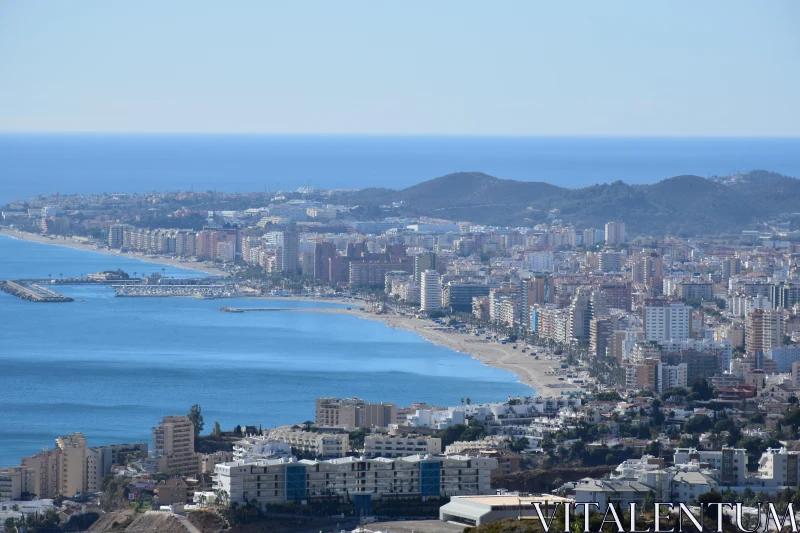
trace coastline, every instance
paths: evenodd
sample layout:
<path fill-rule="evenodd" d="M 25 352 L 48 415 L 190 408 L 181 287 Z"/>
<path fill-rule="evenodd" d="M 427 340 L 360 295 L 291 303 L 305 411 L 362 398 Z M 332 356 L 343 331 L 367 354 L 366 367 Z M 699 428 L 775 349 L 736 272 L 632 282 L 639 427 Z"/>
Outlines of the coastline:
<path fill-rule="evenodd" d="M 300 309 L 295 311 L 323 312 L 349 314 L 364 319 L 382 322 L 389 327 L 413 332 L 429 342 L 469 356 L 488 366 L 508 371 L 516 375 L 521 383 L 535 390 L 533 396 L 559 396 L 562 391 L 578 392 L 581 388 L 560 380 L 558 375 L 547 373 L 552 369 L 560 368 L 560 360 L 535 359 L 530 353 L 522 353 L 520 349 L 514 349 L 510 343 L 505 345 L 468 334 L 434 329 L 432 322 L 414 317 L 391 314 L 377 314 L 357 309 L 334 308 L 322 309 Z M 350 305 L 356 307 L 361 301 L 350 301 L 342 299 L 329 299 L 309 297 L 292 296 L 290 297 L 262 297 L 260 299 L 302 301 Z"/>
<path fill-rule="evenodd" d="M 489 366 L 511 372 L 517 376 L 520 382 L 534 389 L 534 396 L 558 396 L 563 391 L 577 391 L 581 389 L 559 380 L 557 376 L 547 372 L 559 366 L 559 362 L 542 359 L 536 360 L 529 354 L 525 354 L 509 345 L 504 345 L 467 334 L 434 329 L 430 321 L 392 314 L 377 314 L 354 308 L 364 306 L 364 301 L 341 298 L 325 298 L 310 296 L 252 296 L 247 298 L 252 300 L 297 301 L 348 306 L 353 308 L 329 308 L 323 312 L 344 313 L 364 319 L 383 322 L 386 326 L 413 332 L 429 342 L 469 356 Z M 182 262 L 176 259 L 157 257 L 153 258 L 134 254 L 119 254 L 114 250 L 96 248 L 95 246 L 60 237 L 51 237 L 0 228 L 0 235 L 28 241 L 135 259 L 154 264 L 159 264 L 221 276 L 228 275 L 223 271 L 207 263 L 195 262 Z"/>
<path fill-rule="evenodd" d="M 203 273 L 214 276 L 227 276 L 227 273 L 213 265 L 201 262 L 179 261 L 181 260 L 165 257 L 151 257 L 128 253 L 121 253 L 108 249 L 98 248 L 93 245 L 80 242 L 68 238 L 57 236 L 50 237 L 16 230 L 0 228 L 0 235 L 36 243 L 59 246 L 74 249 L 139 260 L 148 263 L 164 265 Z"/>
<path fill-rule="evenodd" d="M 559 380 L 557 375 L 547 374 L 552 368 L 560 367 L 560 361 L 541 359 L 537 360 L 529 353 L 522 353 L 520 349 L 513 349 L 511 344 L 504 345 L 465 333 L 458 333 L 434 329 L 430 321 L 409 317 L 388 314 L 379 315 L 363 311 L 350 311 L 355 315 L 365 319 L 381 321 L 388 326 L 413 332 L 432 343 L 469 356 L 488 366 L 508 371 L 516 375 L 520 382 L 534 389 L 532 396 L 560 396 L 562 391 L 578 392 L 581 388 Z"/>

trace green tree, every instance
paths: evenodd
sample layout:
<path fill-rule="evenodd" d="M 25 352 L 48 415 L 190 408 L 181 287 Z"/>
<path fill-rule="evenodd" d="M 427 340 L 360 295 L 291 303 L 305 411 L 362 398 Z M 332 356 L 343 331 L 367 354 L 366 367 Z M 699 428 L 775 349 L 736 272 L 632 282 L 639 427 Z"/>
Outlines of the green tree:
<path fill-rule="evenodd" d="M 220 425 L 218 421 L 215 421 L 211 433 L 212 436 L 220 436 L 222 432 L 221 429 Z"/>
<path fill-rule="evenodd" d="M 195 404 L 191 406 L 191 407 L 189 412 L 187 416 L 192 423 L 194 427 L 194 433 L 196 439 L 199 436 L 204 426 L 204 421 L 200 405 L 199 404 Z"/>

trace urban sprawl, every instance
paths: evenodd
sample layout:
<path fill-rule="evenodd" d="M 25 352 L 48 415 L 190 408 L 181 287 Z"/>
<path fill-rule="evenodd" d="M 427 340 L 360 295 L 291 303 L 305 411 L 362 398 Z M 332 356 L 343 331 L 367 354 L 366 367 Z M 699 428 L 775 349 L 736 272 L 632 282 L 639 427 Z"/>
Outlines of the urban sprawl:
<path fill-rule="evenodd" d="M 288 297 L 349 302 L 354 312 L 416 331 L 481 358 L 490 348 L 499 354 L 485 362 L 517 372 L 538 394 L 494 403 L 473 403 L 466 395 L 449 406 L 397 405 L 384 398 L 317 398 L 314 418 L 288 426 L 264 429 L 252 420 L 224 429 L 203 419 L 200 404 L 153 421 L 152 442 L 91 447 L 80 432 L 58 438 L 53 449 L 45 449 L 0 472 L 0 519 L 13 527 L 28 514 L 62 521 L 96 508 L 113 513 L 123 508 L 179 514 L 213 513 L 233 524 L 264 512 L 357 518 L 363 522 L 381 517 L 430 518 L 475 527 L 503 519 L 537 518 L 536 503 L 653 508 L 654 501 L 687 505 L 740 501 L 746 510 L 771 501 L 782 510 L 800 503 L 800 407 L 800 246 L 787 223 L 731 236 L 673 237 L 641 235 L 621 221 L 608 221 L 603 228 L 578 228 L 563 222 L 557 210 L 534 228 L 506 228 L 403 214 L 402 204 L 369 208 L 331 203 L 336 191 L 303 190 L 249 195 L 205 192 L 41 196 L 8 204 L 2 210 L 2 233 L 206 270 L 215 276 L 193 279 L 168 278 L 158 273 L 107 271 L 76 279 L 5 280 L 3 290 L 32 301 L 56 301 L 59 283 L 108 283 L 119 296 L 270 297 Z M 754 510 L 753 523 L 765 517 Z"/>

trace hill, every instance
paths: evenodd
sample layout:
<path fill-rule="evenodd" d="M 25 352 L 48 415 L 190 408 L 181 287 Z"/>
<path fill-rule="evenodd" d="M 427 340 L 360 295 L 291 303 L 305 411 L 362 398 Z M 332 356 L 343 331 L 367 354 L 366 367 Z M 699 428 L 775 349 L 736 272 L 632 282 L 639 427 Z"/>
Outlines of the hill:
<path fill-rule="evenodd" d="M 689 236 L 740 232 L 744 229 L 753 229 L 773 217 L 800 211 L 800 180 L 765 171 L 754 171 L 741 176 L 709 179 L 688 175 L 672 177 L 651 185 L 630 185 L 620 181 L 575 189 L 539 182 L 524 182 L 496 178 L 479 172 L 462 172 L 435 178 L 402 190 L 372 188 L 343 194 L 336 199 L 346 204 L 370 207 L 402 202 L 397 214 L 415 216 L 424 215 L 455 220 L 466 220 L 481 224 L 507 226 L 528 226 L 556 218 L 579 227 L 601 227 L 608 220 L 620 220 L 627 223 L 630 234 L 671 235 Z"/>

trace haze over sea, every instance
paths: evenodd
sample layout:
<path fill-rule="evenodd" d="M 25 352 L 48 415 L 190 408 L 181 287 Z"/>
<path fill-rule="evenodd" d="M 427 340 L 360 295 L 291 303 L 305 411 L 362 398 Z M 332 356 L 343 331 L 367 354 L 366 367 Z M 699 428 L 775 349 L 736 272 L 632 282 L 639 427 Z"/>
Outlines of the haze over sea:
<path fill-rule="evenodd" d="M 381 323 L 344 314 L 316 313 L 220 313 L 220 306 L 253 306 L 254 300 L 202 300 L 187 298 L 117 298 L 105 287 L 74 286 L 57 288 L 77 301 L 63 304 L 33 304 L 0 292 L 0 466 L 12 465 L 46 446 L 53 447 L 56 436 L 82 430 L 91 445 L 150 440 L 150 429 L 165 415 L 186 413 L 193 402 L 202 404 L 207 434 L 216 419 L 228 430 L 238 424 L 278 425 L 314 420 L 314 401 L 317 396 L 355 396 L 374 401 L 389 401 L 404 405 L 422 401 L 437 405 L 457 405 L 464 396 L 476 402 L 505 400 L 510 395 L 530 396 L 533 391 L 509 372 L 488 367 L 466 355 L 433 344 L 410 332 L 390 328 Z M 131 273 L 161 272 L 162 266 L 136 259 L 0 237 L 0 278 L 79 276 L 116 267 Z M 259 299 L 258 306 L 305 307 L 328 304 Z M 169 276 L 195 276 L 201 274 L 166 266 L 163 273 Z"/>
<path fill-rule="evenodd" d="M 315 135 L 176 135 L 72 134 L 0 134 L 0 203 L 44 193 L 145 192 L 156 190 L 212 190 L 235 192 L 293 189 L 310 184 L 322 189 L 378 187 L 401 188 L 457 171 L 480 171 L 500 178 L 547 182 L 567 187 L 579 187 L 618 180 L 636 184 L 651 183 L 681 174 L 726 175 L 738 171 L 764 169 L 800 178 L 800 138 L 560 137 L 399 136 Z"/>

